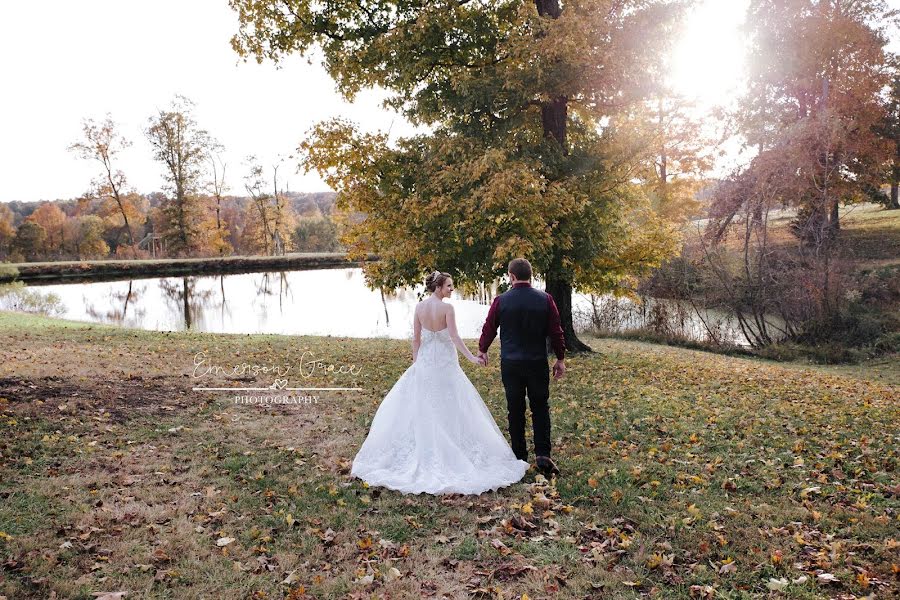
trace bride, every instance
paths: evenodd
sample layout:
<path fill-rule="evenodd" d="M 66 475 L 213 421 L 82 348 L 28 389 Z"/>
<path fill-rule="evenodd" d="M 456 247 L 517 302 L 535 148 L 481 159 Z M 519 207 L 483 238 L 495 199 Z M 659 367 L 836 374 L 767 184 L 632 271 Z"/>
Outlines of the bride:
<path fill-rule="evenodd" d="M 471 353 L 458 334 L 453 305 L 443 302 L 454 290 L 450 274 L 436 271 L 426 277 L 425 286 L 433 295 L 416 305 L 414 315 L 413 364 L 403 373 L 382 401 L 372 421 L 368 435 L 352 462 L 351 474 L 371 484 L 409 493 L 450 494 L 477 494 L 509 485 L 520 480 L 529 468 L 529 462 L 517 459 L 478 392 L 459 364 L 457 349 L 472 363 L 485 364 Z"/>

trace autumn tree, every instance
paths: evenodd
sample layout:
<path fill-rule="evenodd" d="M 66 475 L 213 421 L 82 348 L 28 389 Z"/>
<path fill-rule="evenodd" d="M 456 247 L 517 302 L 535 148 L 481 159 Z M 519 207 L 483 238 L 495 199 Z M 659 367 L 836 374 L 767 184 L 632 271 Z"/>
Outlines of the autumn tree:
<path fill-rule="evenodd" d="M 45 247 L 47 236 L 46 232 L 42 226 L 37 222 L 33 220 L 26 220 L 21 223 L 17 229 L 15 238 L 13 242 L 13 251 L 18 253 L 27 261 L 36 261 L 45 255 Z"/>
<path fill-rule="evenodd" d="M 65 240 L 64 231 L 64 224 L 67 217 L 64 211 L 54 202 L 47 201 L 40 204 L 25 220 L 36 223 L 40 225 L 45 234 L 44 243 L 44 251 L 46 255 L 54 255 L 59 257 L 62 253 Z"/>
<path fill-rule="evenodd" d="M 352 100 L 361 89 L 378 86 L 392 93 L 384 105 L 402 112 L 413 124 L 431 127 L 433 131 L 388 143 L 386 135 L 360 132 L 353 124 L 339 118 L 316 125 L 300 147 L 304 169 L 316 169 L 339 194 L 336 207 L 342 215 L 364 214 L 362 221 L 342 223 L 343 240 L 353 258 L 375 251 L 382 260 L 364 265 L 368 284 L 390 288 L 420 283 L 424 270 L 438 268 L 451 272 L 459 284 L 490 281 L 504 274 L 510 257 L 527 255 L 559 307 L 569 350 L 590 350 L 576 337 L 572 322 L 572 290 L 613 292 L 660 262 L 672 249 L 668 226 L 653 218 L 646 189 L 632 181 L 635 170 L 646 163 L 648 148 L 634 146 L 616 126 L 630 108 L 644 100 L 650 87 L 649 68 L 671 43 L 668 27 L 688 2 L 660 0 L 505 1 L 486 3 L 458 0 L 309 3 L 301 0 L 229 0 L 241 23 L 231 45 L 240 56 L 277 61 L 294 53 L 307 54 L 320 47 L 327 70 L 346 99 Z"/>
<path fill-rule="evenodd" d="M 157 114 L 149 118 L 145 133 L 153 148 L 154 158 L 163 165 L 168 197 L 161 208 L 163 220 L 161 234 L 165 237 L 169 251 L 181 255 L 191 255 L 203 251 L 203 223 L 210 212 L 201 200 L 200 193 L 208 157 L 219 146 L 206 130 L 200 128 L 193 115 L 194 102 L 181 95 L 176 95 L 168 109 L 159 110 Z"/>
<path fill-rule="evenodd" d="M 282 159 L 277 160 L 272 169 L 271 189 L 265 171 L 255 155 L 249 155 L 246 160 L 248 171 L 244 179 L 245 188 L 250 197 L 250 201 L 245 211 L 244 247 L 256 252 L 262 252 L 267 255 L 274 253 L 276 249 L 276 240 L 281 240 L 282 246 L 292 238 L 295 217 L 285 198 L 283 190 L 279 190 L 278 172 Z"/>
<path fill-rule="evenodd" d="M 713 157 L 710 149 L 715 146 L 715 142 L 703 128 L 703 122 L 696 116 L 695 104 L 667 90 L 662 90 L 643 107 L 648 114 L 643 114 L 637 122 L 649 124 L 651 133 L 650 143 L 656 150 L 652 160 L 651 168 L 639 175 L 651 191 L 651 199 L 654 210 L 660 217 L 674 223 L 682 223 L 695 214 L 699 208 L 696 196 L 704 180 L 704 175 L 713 167 Z"/>
<path fill-rule="evenodd" d="M 890 195 L 887 201 L 887 208 L 892 209 L 900 209 L 900 55 L 890 54 L 891 66 L 891 82 L 889 92 L 885 100 L 885 109 L 882 121 L 876 126 L 876 130 L 888 143 L 892 150 L 889 160 L 885 163 L 886 171 L 886 178 L 890 184 Z"/>
<path fill-rule="evenodd" d="M 105 120 L 99 124 L 90 119 L 83 120 L 83 140 L 70 145 L 68 149 L 84 159 L 98 161 L 102 166 L 102 176 L 92 182 L 93 193 L 102 198 L 109 198 L 115 203 L 122 218 L 132 252 L 132 256 L 138 256 L 137 243 L 130 218 L 134 217 L 133 206 L 127 206 L 124 197 L 127 183 L 124 173 L 114 165 L 121 151 L 131 146 L 131 142 L 119 133 L 116 124 L 107 112 Z"/>
<path fill-rule="evenodd" d="M 4 203 L 0 203 L 0 257 L 6 257 L 9 255 L 16 231 L 14 225 L 14 215 L 10 208 Z"/>
<path fill-rule="evenodd" d="M 320 217 L 306 217 L 299 219 L 293 235 L 295 247 L 302 252 L 332 252 L 338 249 L 337 229 L 331 218 L 319 216 Z"/>
<path fill-rule="evenodd" d="M 224 255 L 231 252 L 232 248 L 228 240 L 227 224 L 224 222 L 222 214 L 222 205 L 224 194 L 229 188 L 225 180 L 226 164 L 218 153 L 210 153 L 208 157 L 212 178 L 208 183 L 209 191 L 215 201 L 215 234 L 216 242 L 213 243 L 217 246 L 219 255 Z"/>
<path fill-rule="evenodd" d="M 104 238 L 106 231 L 106 225 L 103 219 L 97 215 L 80 215 L 67 220 L 65 227 L 68 232 L 66 236 L 69 253 L 80 260 L 85 260 L 103 258 L 109 254 L 110 248 Z"/>
<path fill-rule="evenodd" d="M 879 96 L 890 82 L 884 46 L 887 42 L 886 27 L 896 15 L 883 0 L 751 0 L 745 25 L 750 41 L 749 69 L 746 93 L 740 100 L 736 118 L 747 144 L 763 151 L 774 148 L 795 167 L 797 185 L 783 202 L 801 208 L 796 230 L 804 235 L 823 230 L 833 237 L 839 229 L 839 204 L 869 198 L 869 190 L 880 186 L 883 175 L 881 165 L 889 159 L 893 148 L 876 130 L 885 113 Z"/>
<path fill-rule="evenodd" d="M 138 240 L 144 235 L 144 226 L 149 205 L 147 198 L 133 189 L 120 195 L 118 201 L 109 194 L 103 194 L 98 198 L 99 202 L 93 214 L 102 218 L 104 229 L 104 237 L 113 251 L 117 256 L 128 257 L 142 256 L 142 251 L 122 243 L 123 232 L 125 231 L 124 214 L 128 217 L 131 231 Z"/>

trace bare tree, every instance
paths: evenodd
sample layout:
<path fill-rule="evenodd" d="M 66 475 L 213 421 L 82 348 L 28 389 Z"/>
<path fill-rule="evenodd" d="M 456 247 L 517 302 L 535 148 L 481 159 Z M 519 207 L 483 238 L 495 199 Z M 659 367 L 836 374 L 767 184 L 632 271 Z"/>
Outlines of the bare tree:
<path fill-rule="evenodd" d="M 198 198 L 206 165 L 206 157 L 220 147 L 207 131 L 199 127 L 192 114 L 194 103 L 183 95 L 176 95 L 169 109 L 161 110 L 150 118 L 145 133 L 154 149 L 154 158 L 164 165 L 168 191 L 172 195 L 163 206 L 163 212 L 166 218 L 164 236 L 170 240 L 169 247 L 179 253 L 190 253 L 200 249 L 200 229 L 204 214 Z"/>
<path fill-rule="evenodd" d="M 221 206 L 223 198 L 223 194 L 229 189 L 225 182 L 226 163 L 221 160 L 221 156 L 215 152 L 210 152 L 208 159 L 210 163 L 212 176 L 212 180 L 210 184 L 211 191 L 216 201 L 215 211 L 216 217 L 216 227 L 221 236 L 223 235 L 222 231 Z M 220 254 L 224 253 L 224 247 L 220 247 Z"/>
<path fill-rule="evenodd" d="M 92 119 L 84 119 L 83 124 L 84 139 L 68 146 L 68 150 L 76 153 L 81 158 L 88 160 L 98 160 L 103 166 L 103 174 L 100 179 L 93 180 L 93 186 L 96 191 L 97 195 L 101 197 L 107 193 L 114 199 L 122 216 L 129 238 L 129 242 L 134 256 L 138 255 L 134 235 L 123 200 L 123 196 L 126 185 L 126 177 L 122 171 L 114 168 L 114 161 L 122 150 L 131 146 L 131 142 L 118 133 L 116 124 L 108 112 L 105 120 L 98 124 Z"/>

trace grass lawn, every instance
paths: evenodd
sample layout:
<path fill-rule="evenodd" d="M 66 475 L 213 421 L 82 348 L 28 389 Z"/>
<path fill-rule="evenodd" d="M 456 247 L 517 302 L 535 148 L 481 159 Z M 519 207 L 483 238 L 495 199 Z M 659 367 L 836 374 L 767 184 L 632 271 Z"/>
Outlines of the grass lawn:
<path fill-rule="evenodd" d="M 900 417 L 897 363 L 835 368 L 788 365 L 620 340 L 588 339 L 597 353 L 570 358 L 567 378 L 551 384 L 554 454 L 564 474 L 550 482 L 530 471 L 521 483 L 479 497 L 410 495 L 368 487 L 347 474 L 380 400 L 411 361 L 406 340 L 150 332 L 0 313 L 0 595 L 9 598 L 92 598 L 99 592 L 129 591 L 125 598 L 615 598 L 888 598 L 900 595 Z M 276 373 L 194 377 L 198 353 L 227 370 L 242 364 L 289 369 L 290 385 L 362 387 L 363 391 L 321 391 L 314 405 L 237 405 L 228 392 L 192 391 L 192 386 L 270 386 Z M 505 432 L 505 408 L 495 343 L 488 369 L 462 364 Z M 310 371 L 310 357 L 356 372 Z"/>
<path fill-rule="evenodd" d="M 870 203 L 861 203 L 840 208 L 840 246 L 838 250 L 841 257 L 857 264 L 860 269 L 879 268 L 889 266 L 900 265 L 900 210 L 886 210 L 883 206 Z M 791 232 L 789 226 L 796 213 L 796 209 L 772 210 L 769 219 L 769 237 L 772 243 L 779 245 L 795 246 L 798 240 Z M 727 242 L 730 247 L 738 251 L 742 248 L 739 236 L 732 236 Z M 687 228 L 688 237 L 696 236 L 696 225 Z"/>

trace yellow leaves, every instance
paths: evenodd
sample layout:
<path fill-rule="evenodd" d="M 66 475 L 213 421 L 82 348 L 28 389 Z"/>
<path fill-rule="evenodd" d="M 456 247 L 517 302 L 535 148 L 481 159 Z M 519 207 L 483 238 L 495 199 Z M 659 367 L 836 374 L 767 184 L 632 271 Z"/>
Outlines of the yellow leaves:
<path fill-rule="evenodd" d="M 777 476 L 767 479 L 764 483 L 764 487 L 770 490 L 779 488 L 783 485 L 784 481 L 781 476 Z"/>
<path fill-rule="evenodd" d="M 672 567 L 674 565 L 675 553 L 665 554 L 658 552 L 653 552 L 647 559 L 646 563 L 647 567 L 651 569 Z"/>
<path fill-rule="evenodd" d="M 720 568 L 719 566 L 718 573 L 722 575 L 732 574 L 737 572 L 737 565 L 734 560 L 734 558 L 727 558 L 722 561 Z"/>
<path fill-rule="evenodd" d="M 526 515 L 530 515 L 534 513 L 534 511 L 533 506 L 531 502 L 528 502 L 521 507 L 521 512 Z"/>
<path fill-rule="evenodd" d="M 800 498 L 805 499 L 812 494 L 816 494 L 820 492 L 821 488 L 817 486 L 809 487 L 803 489 L 800 493 Z"/>
<path fill-rule="evenodd" d="M 705 600 L 714 598 L 716 591 L 714 586 L 704 585 L 691 585 L 689 589 L 690 598 L 696 598 Z"/>
<path fill-rule="evenodd" d="M 422 526 L 414 517 L 410 516 L 405 516 L 404 519 L 412 528 L 417 529 L 421 528 Z"/>
<path fill-rule="evenodd" d="M 538 493 L 533 496 L 531 504 L 543 510 L 549 509 L 551 506 L 551 500 L 547 496 L 542 493 Z"/>

